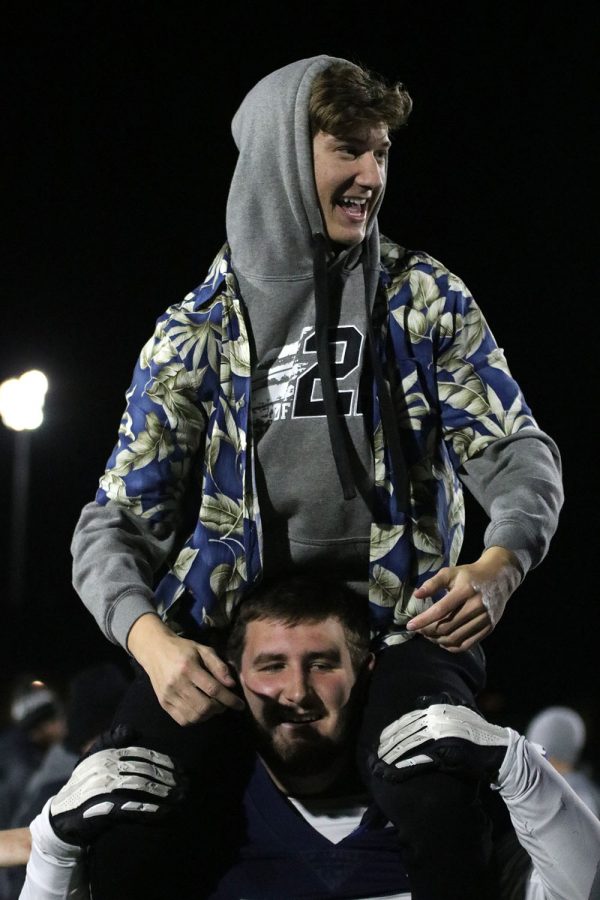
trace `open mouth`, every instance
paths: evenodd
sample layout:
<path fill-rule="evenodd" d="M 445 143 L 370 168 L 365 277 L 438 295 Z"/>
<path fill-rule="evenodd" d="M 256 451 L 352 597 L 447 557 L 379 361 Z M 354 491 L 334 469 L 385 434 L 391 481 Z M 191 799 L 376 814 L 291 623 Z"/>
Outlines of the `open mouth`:
<path fill-rule="evenodd" d="M 309 725 L 321 719 L 321 716 L 316 713 L 306 713 L 304 714 L 290 714 L 288 715 L 280 714 L 279 718 L 281 725 L 289 725 L 294 726 Z"/>
<path fill-rule="evenodd" d="M 365 199 L 349 197 L 343 197 L 337 201 L 337 205 L 353 220 L 362 221 L 366 218 L 368 206 L 368 202 L 366 198 Z"/>

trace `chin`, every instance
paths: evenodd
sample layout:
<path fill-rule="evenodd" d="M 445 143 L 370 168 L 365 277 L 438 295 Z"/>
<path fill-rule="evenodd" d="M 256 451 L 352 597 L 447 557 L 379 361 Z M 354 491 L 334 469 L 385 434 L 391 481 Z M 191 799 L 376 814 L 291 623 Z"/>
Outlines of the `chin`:
<path fill-rule="evenodd" d="M 331 244 L 336 253 L 343 250 L 347 250 L 360 245 L 364 239 L 364 234 L 363 237 L 345 238 L 340 238 L 336 239 L 330 238 Z"/>
<path fill-rule="evenodd" d="M 338 739 L 313 732 L 303 736 L 297 736 L 292 739 L 288 739 L 279 735 L 275 735 L 259 728 L 256 733 L 258 752 L 273 771 L 279 773 L 283 780 L 287 776 L 306 776 L 318 774 L 330 767 L 333 762 L 338 759 L 342 751 L 342 742 Z"/>
<path fill-rule="evenodd" d="M 322 738 L 316 741 L 304 740 L 291 742 L 284 744 L 272 744 L 264 756 L 269 764 L 283 776 L 306 776 L 317 775 L 326 770 L 340 757 L 341 749 L 338 743 L 326 738 Z"/>
<path fill-rule="evenodd" d="M 345 234 L 343 233 L 338 236 L 337 240 L 334 239 L 334 241 L 347 247 L 356 246 L 360 244 L 364 240 L 366 232 L 362 231 L 364 232 Z"/>

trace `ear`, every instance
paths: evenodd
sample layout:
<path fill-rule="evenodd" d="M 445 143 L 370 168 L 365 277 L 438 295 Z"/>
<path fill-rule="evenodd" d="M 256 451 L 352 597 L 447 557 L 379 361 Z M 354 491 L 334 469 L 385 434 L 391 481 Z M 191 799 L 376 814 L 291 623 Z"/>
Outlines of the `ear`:
<path fill-rule="evenodd" d="M 356 680 L 353 689 L 354 696 L 364 697 L 368 687 L 371 672 L 375 664 L 375 655 L 370 651 L 365 657 L 359 668 L 356 672 Z"/>
<path fill-rule="evenodd" d="M 375 663 L 375 653 L 369 652 L 365 657 L 356 674 L 357 683 L 366 685 L 370 674 L 374 667 Z"/>
<path fill-rule="evenodd" d="M 230 676 L 234 679 L 236 687 L 238 688 L 238 690 L 242 687 L 242 683 L 240 671 L 232 659 L 227 659 L 227 664 Z"/>

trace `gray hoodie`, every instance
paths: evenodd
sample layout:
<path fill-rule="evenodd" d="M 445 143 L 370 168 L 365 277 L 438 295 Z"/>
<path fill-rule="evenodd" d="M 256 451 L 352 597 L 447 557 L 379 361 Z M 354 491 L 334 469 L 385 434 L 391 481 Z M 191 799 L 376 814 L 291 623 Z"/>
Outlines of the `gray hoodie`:
<path fill-rule="evenodd" d="M 248 312 L 255 349 L 256 364 L 253 380 L 253 410 L 266 574 L 289 572 L 295 568 L 326 567 L 329 574 L 361 581 L 366 589 L 371 514 L 369 506 L 373 470 L 371 444 L 360 409 L 359 382 L 367 340 L 367 310 L 372 308 L 379 269 L 379 239 L 375 209 L 372 213 L 365 245 L 333 255 L 325 242 L 327 277 L 323 288 L 335 366 L 335 391 L 345 412 L 342 428 L 342 451 L 348 454 L 353 497 L 345 498 L 336 469 L 336 448 L 330 445 L 316 346 L 315 323 L 315 235 L 325 235 L 314 179 L 308 104 L 313 78 L 335 59 L 322 55 L 288 65 L 264 78 L 249 92 L 233 120 L 232 131 L 240 152 L 227 203 L 227 234 L 232 252 L 232 265 Z"/>

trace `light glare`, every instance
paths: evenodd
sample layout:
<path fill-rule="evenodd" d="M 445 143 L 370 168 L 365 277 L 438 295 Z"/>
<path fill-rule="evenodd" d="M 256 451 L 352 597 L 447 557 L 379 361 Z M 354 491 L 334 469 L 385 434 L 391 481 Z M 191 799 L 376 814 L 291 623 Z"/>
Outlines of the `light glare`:
<path fill-rule="evenodd" d="M 0 384 L 0 416 L 7 427 L 17 431 L 37 429 L 43 420 L 43 411 L 45 396 L 48 389 L 48 381 L 45 375 L 39 370 L 32 370 L 25 373 L 18 378 L 12 378 Z"/>

